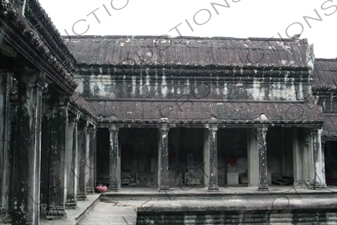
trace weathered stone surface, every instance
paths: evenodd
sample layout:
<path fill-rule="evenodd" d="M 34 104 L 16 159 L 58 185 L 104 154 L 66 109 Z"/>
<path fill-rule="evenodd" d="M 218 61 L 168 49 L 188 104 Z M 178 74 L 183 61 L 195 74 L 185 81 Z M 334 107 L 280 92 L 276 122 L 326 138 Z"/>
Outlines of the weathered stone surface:
<path fill-rule="evenodd" d="M 12 224 L 38 224 L 40 215 L 40 168 L 41 146 L 41 128 L 42 106 L 42 93 L 41 78 L 39 72 L 33 71 L 21 71 L 17 73 L 18 85 L 18 89 L 17 116 L 15 134 L 15 143 L 13 157 L 12 184 Z"/>
<path fill-rule="evenodd" d="M 168 153 L 169 155 L 168 148 L 168 140 L 169 128 L 168 128 L 164 126 L 159 129 L 159 139 L 158 164 L 158 189 L 159 191 L 164 190 L 169 190 L 169 185 L 168 158 Z"/>
<path fill-rule="evenodd" d="M 39 72 L 24 68 L 9 93 L 8 78 L 5 85 L 0 79 L 0 211 L 7 211 L 11 203 L 13 224 L 39 224 L 40 196 L 42 200 L 41 210 L 47 210 L 48 218 L 59 218 L 65 215 L 65 203 L 74 208 L 77 196 L 80 200 L 87 200 L 87 192 L 92 193 L 95 186 L 97 161 L 95 135 L 89 130 L 97 125 L 110 128 L 108 158 L 109 189 L 115 191 L 121 188 L 121 159 L 123 151 L 119 138 L 119 129 L 145 128 L 159 129 L 159 138 L 147 139 L 159 145 L 154 150 L 156 156 L 139 154 L 139 166 L 131 160 L 125 167 L 138 168 L 134 173 L 149 180 L 143 182 L 150 186 L 159 185 L 159 190 L 168 190 L 170 184 L 181 186 L 184 172 L 184 151 L 194 151 L 199 158 L 195 166 L 195 176 L 211 190 L 219 190 L 218 173 L 221 168 L 222 185 L 226 185 L 225 180 L 227 159 L 248 158 L 248 165 L 241 168 L 243 174 L 247 173 L 249 186 L 259 186 L 259 190 L 267 190 L 271 173 L 294 177 L 295 185 L 304 185 L 312 189 L 326 189 L 325 153 L 334 158 L 334 143 L 329 143 L 328 152 L 324 153 L 324 141 L 337 141 L 336 77 L 337 59 L 315 59 L 312 48 L 305 39 L 221 38 L 184 37 L 174 38 L 146 36 L 73 37 L 62 39 L 37 1 L 7 1 L 0 4 L 1 29 L 0 51 L 1 73 L 18 71 L 22 65 L 38 68 Z M 231 204 L 223 206 L 218 203 L 197 200 L 196 206 L 189 202 L 165 201 L 161 213 L 154 213 L 150 205 L 138 223 L 184 221 L 204 224 L 211 223 L 240 223 L 248 213 L 246 204 L 236 205 L 242 199 L 236 196 L 231 199 L 221 199 Z M 325 198 L 290 201 L 291 211 L 282 213 L 276 208 L 274 202 L 262 202 L 269 199 L 258 199 L 260 191 L 249 195 L 255 198 L 249 206 L 254 215 L 248 219 L 249 223 L 284 222 L 290 223 L 335 222 L 336 212 L 332 193 Z M 219 140 L 215 127 L 222 129 L 241 128 L 236 133 L 240 144 Z M 81 124 L 77 135 L 75 127 L 67 124 L 68 112 L 78 116 Z M 131 172 L 126 170 L 123 174 L 123 183 L 137 185 L 129 180 Z M 246 147 L 239 156 L 228 154 L 233 147 L 236 151 Z M 71 99 L 69 104 L 58 104 L 58 97 Z M 36 74 L 47 78 L 47 82 L 39 85 Z M 168 130 L 180 130 L 170 139 Z M 205 128 L 209 129 L 204 139 L 199 135 Z M 9 138 L 9 121 L 15 129 Z M 214 205 L 219 206 L 220 214 L 213 213 Z M 44 99 L 44 117 L 42 118 L 42 95 Z M 186 133 L 182 129 L 193 128 L 197 129 Z M 138 153 L 145 153 L 144 147 L 137 149 Z M 40 149 L 42 120 L 42 154 Z M 77 85 L 74 78 L 79 82 L 77 92 L 73 93 Z M 13 176 L 9 185 L 8 178 L 11 172 Z M 176 148 L 176 152 L 170 150 L 170 144 Z M 307 219 L 315 212 L 315 219 Z M 52 97 L 49 92 L 52 88 L 55 92 Z M 328 160 L 330 164 L 335 165 L 335 160 Z M 173 172 L 179 163 L 182 167 Z M 331 182 L 336 176 L 326 178 Z M 42 86 L 49 90 L 42 93 Z M 333 170 L 329 164 L 329 176 Z M 40 177 L 40 162 L 43 169 Z M 9 164 L 13 155 L 13 166 Z M 270 126 L 268 133 L 264 126 Z M 8 111 L 11 102 L 11 115 Z M 248 136 L 248 141 L 241 140 Z M 254 203 L 261 201 L 261 206 Z"/>
<path fill-rule="evenodd" d="M 109 128 L 110 135 L 109 136 L 109 143 L 110 141 L 109 148 L 109 190 L 114 191 L 118 191 L 118 188 L 119 190 L 121 185 L 120 162 L 120 149 L 118 139 L 118 134 L 119 128 L 112 124 Z"/>
<path fill-rule="evenodd" d="M 55 105 L 53 105 L 52 116 L 51 146 L 50 154 L 49 156 L 51 161 L 49 171 L 50 169 L 49 180 L 49 197 L 47 216 L 48 219 L 55 219 L 62 218 L 65 214 L 65 205 L 67 197 L 67 170 L 70 165 L 67 161 L 66 154 L 70 150 L 66 149 L 67 145 L 68 129 L 68 108 L 67 110 L 68 103 L 66 100 L 66 96 L 61 95 Z"/>
<path fill-rule="evenodd" d="M 78 123 L 79 117 L 77 116 L 69 116 L 68 128 L 67 135 L 67 150 L 66 154 L 67 172 L 67 193 L 66 208 L 76 208 L 77 202 L 77 197 L 78 175 Z"/>
<path fill-rule="evenodd" d="M 85 180 L 86 174 L 86 170 L 87 150 L 88 145 L 87 142 L 88 142 L 87 135 L 87 130 L 88 124 L 85 122 L 80 122 L 78 125 L 78 136 L 79 152 L 78 175 L 78 181 L 77 200 L 80 201 L 84 201 L 87 199 L 86 182 L 86 178 Z"/>
<path fill-rule="evenodd" d="M 86 162 L 87 178 L 87 193 L 93 194 L 95 192 L 96 180 L 95 182 L 96 166 L 96 143 L 95 138 L 96 140 L 96 127 L 89 127 L 88 132 L 88 136 L 89 145 Z"/>
<path fill-rule="evenodd" d="M 9 214 L 10 208 L 9 202 L 10 180 L 10 170 L 11 162 L 10 158 L 11 154 L 10 149 L 10 96 L 9 96 L 11 85 L 11 75 L 8 73 L 0 73 L 0 124 L 4 124 L 0 128 L 0 178 L 0 214 L 4 217 Z"/>
<path fill-rule="evenodd" d="M 267 159 L 267 148 L 266 137 L 268 129 L 268 127 L 259 127 L 256 132 L 257 136 L 257 146 L 259 153 L 259 190 L 268 190 L 268 178 Z"/>
<path fill-rule="evenodd" d="M 307 62 L 301 59 L 307 59 L 306 53 L 309 46 L 306 40 L 282 39 L 249 38 L 245 39 L 236 38 L 216 37 L 211 38 L 197 37 L 174 38 L 162 36 L 85 36 L 77 37 L 73 37 L 65 37 L 69 47 L 79 62 L 90 64 L 100 63 L 109 64 L 118 64 L 135 65 L 144 64 L 151 65 L 160 64 L 165 65 L 169 64 L 184 65 L 201 65 L 199 66 L 213 65 L 217 66 L 239 64 L 249 64 L 263 66 L 268 66 L 272 65 L 279 66 L 288 66 L 307 67 Z"/>

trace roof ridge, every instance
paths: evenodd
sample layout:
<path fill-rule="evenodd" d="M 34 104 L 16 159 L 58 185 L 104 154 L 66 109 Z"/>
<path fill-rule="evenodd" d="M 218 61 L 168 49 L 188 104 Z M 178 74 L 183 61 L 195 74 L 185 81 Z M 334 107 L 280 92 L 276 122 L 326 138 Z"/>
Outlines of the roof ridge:
<path fill-rule="evenodd" d="M 236 37 L 228 37 L 216 36 L 212 37 L 192 36 L 181 36 L 183 37 L 178 36 L 172 37 L 174 36 L 156 35 L 62 35 L 63 38 L 68 39 L 66 38 L 75 39 L 80 39 L 101 38 L 109 38 L 113 39 L 118 38 L 130 38 L 134 39 L 149 38 L 158 38 L 165 39 L 163 38 L 172 39 L 184 39 L 205 40 L 244 40 L 249 41 L 247 40 L 254 41 L 279 41 L 296 42 L 297 40 L 290 38 L 275 38 L 253 37 L 242 38 Z M 307 39 L 299 39 L 300 42 L 301 41 L 307 42 Z"/>

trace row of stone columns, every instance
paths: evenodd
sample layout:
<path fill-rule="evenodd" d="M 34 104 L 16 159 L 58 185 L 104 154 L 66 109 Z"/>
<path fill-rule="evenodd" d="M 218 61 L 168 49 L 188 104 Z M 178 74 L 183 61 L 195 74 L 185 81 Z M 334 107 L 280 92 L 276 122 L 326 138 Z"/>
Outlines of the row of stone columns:
<path fill-rule="evenodd" d="M 293 151 L 294 163 L 299 165 L 294 165 L 294 176 L 295 184 L 300 180 L 310 179 L 314 188 L 326 188 L 324 170 L 324 154 L 320 139 L 320 135 L 321 130 L 315 129 L 311 130 L 308 141 L 308 149 L 305 149 L 305 143 L 298 138 L 298 128 L 293 128 Z M 268 176 L 267 153 L 267 138 L 268 126 L 262 126 L 254 128 L 248 129 L 248 140 L 247 145 L 248 153 L 248 184 L 252 187 L 258 187 L 258 190 L 268 190 Z M 205 128 L 204 141 L 204 183 L 209 191 L 218 191 L 218 161 L 217 136 L 218 128 L 215 126 Z M 164 126 L 159 128 L 158 155 L 158 187 L 159 191 L 164 191 L 169 190 L 168 149 L 168 141 L 169 127 Z M 109 189 L 117 192 L 121 185 L 120 178 L 120 147 L 118 141 L 118 127 L 114 125 L 110 125 L 109 129 L 110 135 L 110 172 Z M 309 175 L 298 176 L 300 171 L 305 171 Z M 301 167 L 304 163 L 308 167 Z"/>
<path fill-rule="evenodd" d="M 88 188 L 92 194 L 95 186 L 96 134 L 95 125 L 81 119 L 79 111 L 75 116 L 69 113 L 68 95 L 56 93 L 48 93 L 51 98 L 42 99 L 44 88 L 46 84 L 44 74 L 37 71 L 26 68 L 21 71 L 17 71 L 15 75 L 17 86 L 11 87 L 12 82 L 12 74 L 6 73 L 0 73 L 0 174 L 0 208 L 2 216 L 10 211 L 12 218 L 12 224 L 39 224 L 41 209 L 47 218 L 51 219 L 64 217 L 66 208 L 76 208 L 77 200 L 86 200 Z M 17 89 L 17 100 L 15 104 L 16 110 L 10 105 L 9 94 L 11 88 Z M 10 124 L 10 116 L 15 116 L 14 125 Z M 11 108 L 15 115 L 11 114 Z"/>
<path fill-rule="evenodd" d="M 43 169 L 48 170 L 48 173 L 41 177 L 41 180 L 47 180 L 48 186 L 48 191 L 43 205 L 46 209 L 46 218 L 51 219 L 58 219 L 65 216 L 65 209 L 75 209 L 78 201 L 87 200 L 87 193 L 94 193 L 95 183 L 95 177 L 96 131 L 96 127 L 90 124 L 86 121 L 80 119 L 80 111 L 75 115 L 70 114 L 68 111 L 69 104 L 66 96 L 58 95 L 58 102 L 51 105 L 51 114 L 44 117 L 44 123 L 50 123 L 49 132 L 43 132 L 47 135 L 50 135 L 50 139 L 46 141 L 44 151 L 49 151 L 45 156 L 44 160 L 49 160 L 49 164 L 45 165 Z"/>

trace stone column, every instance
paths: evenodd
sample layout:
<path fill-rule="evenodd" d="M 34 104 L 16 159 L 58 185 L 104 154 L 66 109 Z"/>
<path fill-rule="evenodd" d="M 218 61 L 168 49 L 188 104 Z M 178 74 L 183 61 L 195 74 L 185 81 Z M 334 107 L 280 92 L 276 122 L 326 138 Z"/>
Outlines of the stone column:
<path fill-rule="evenodd" d="M 40 216 L 40 171 L 41 137 L 42 96 L 42 86 L 43 88 L 42 76 L 39 72 L 25 70 L 17 74 L 18 86 L 17 117 L 16 121 L 14 150 L 13 154 L 12 199 L 12 224 L 39 224 Z"/>
<path fill-rule="evenodd" d="M 79 122 L 78 125 L 78 161 L 78 173 L 77 180 L 78 178 L 77 196 L 77 200 L 80 201 L 86 201 L 87 199 L 86 184 L 86 173 L 87 145 L 87 129 L 88 125 L 87 122 Z"/>
<path fill-rule="evenodd" d="M 65 214 L 65 207 L 67 192 L 67 169 L 66 152 L 68 133 L 68 99 L 66 95 L 58 94 L 57 98 L 58 102 L 53 105 L 52 116 L 51 148 L 50 153 L 50 162 L 49 185 L 49 206 L 46 219 L 53 219 L 62 218 Z"/>
<path fill-rule="evenodd" d="M 47 211 L 49 203 L 49 183 L 50 165 L 51 161 L 50 158 L 50 154 L 52 147 L 51 143 L 52 131 L 52 105 L 50 100 L 49 102 L 49 98 L 48 93 L 43 100 L 43 107 L 42 111 L 43 111 L 42 123 L 41 144 L 41 181 L 40 185 L 41 193 L 41 216 L 47 217 Z"/>
<path fill-rule="evenodd" d="M 119 145 L 118 140 L 118 134 L 119 128 L 115 125 L 110 125 L 109 128 L 109 143 L 110 141 L 109 150 L 109 190 L 112 191 L 117 191 L 120 189 L 121 185 L 121 170 L 119 165 L 120 153 Z"/>
<path fill-rule="evenodd" d="M 217 142 L 217 127 L 212 127 L 205 130 L 204 157 L 204 162 L 205 172 L 204 176 L 205 180 L 205 186 L 209 188 L 207 189 L 210 191 L 218 191 L 218 161 Z"/>
<path fill-rule="evenodd" d="M 0 178 L 1 176 L 0 183 L 0 214 L 4 215 L 8 214 L 9 208 L 9 201 L 8 203 L 9 198 L 10 178 L 10 135 L 10 98 L 9 100 L 10 82 L 11 76 L 7 73 L 0 73 Z"/>
<path fill-rule="evenodd" d="M 96 125 L 93 133 L 93 138 L 92 136 L 93 140 L 92 142 L 93 156 L 94 156 L 93 159 L 93 179 L 92 183 L 93 181 L 94 193 L 95 191 L 96 184 L 97 178 L 97 166 L 98 168 L 97 161 L 97 128 Z"/>
<path fill-rule="evenodd" d="M 314 189 L 315 178 L 314 159 L 313 145 L 311 133 L 311 130 L 309 129 L 302 128 L 303 131 L 301 133 L 303 141 L 301 148 L 303 149 L 302 154 L 302 163 L 303 167 L 302 169 L 303 183 L 310 189 Z"/>
<path fill-rule="evenodd" d="M 293 161 L 294 165 L 293 166 L 294 182 L 294 186 L 297 186 L 302 184 L 303 182 L 303 156 L 302 151 L 304 150 L 301 146 L 301 142 L 300 138 L 299 131 L 300 128 L 293 127 L 292 130 L 292 139 L 293 157 Z"/>
<path fill-rule="evenodd" d="M 326 140 L 321 138 L 321 155 L 322 169 L 320 170 L 322 174 L 321 173 L 322 179 L 321 185 L 322 184 L 324 184 L 320 187 L 322 188 L 326 188 L 327 186 L 326 181 L 325 177 L 326 179 L 325 168 L 326 170 L 325 165 L 325 144 Z M 321 136 L 322 136 L 323 130 L 322 128 L 321 132 Z"/>
<path fill-rule="evenodd" d="M 322 129 L 313 129 L 311 131 L 312 145 L 314 157 L 314 164 L 315 178 L 314 187 L 315 189 L 319 189 L 326 188 L 325 173 L 324 151 L 324 148 L 322 148 L 321 136 L 322 134 Z"/>
<path fill-rule="evenodd" d="M 168 157 L 168 138 L 169 128 L 165 127 L 161 127 L 159 130 L 159 139 L 158 158 L 158 189 L 159 191 L 164 190 L 169 190 L 169 179 L 168 162 L 169 164 Z"/>
<path fill-rule="evenodd" d="M 208 129 L 204 129 L 204 134 L 203 136 L 204 140 L 203 145 L 203 156 L 204 174 L 204 185 L 207 189 L 209 187 L 210 175 L 209 177 L 210 171 L 210 150 L 209 133 Z"/>
<path fill-rule="evenodd" d="M 266 136 L 268 129 L 267 127 L 261 127 L 257 128 L 257 140 L 259 155 L 259 190 L 268 190 L 268 180 L 267 161 L 267 151 Z"/>
<path fill-rule="evenodd" d="M 259 153 L 257 141 L 257 136 L 256 129 L 247 129 L 248 134 L 247 135 L 248 140 L 247 141 L 247 147 L 248 153 L 247 151 L 248 159 L 248 185 L 251 187 L 258 187 L 259 185 Z"/>
<path fill-rule="evenodd" d="M 95 141 L 96 131 L 96 127 L 94 126 L 92 126 L 88 128 L 88 132 L 89 144 L 87 162 L 87 170 L 88 174 L 87 185 L 87 193 L 93 194 L 95 191 L 95 169 L 96 149 L 96 145 Z"/>
<path fill-rule="evenodd" d="M 78 166 L 78 132 L 77 125 L 79 118 L 79 116 L 72 116 L 70 117 L 69 118 L 68 128 L 67 139 L 67 163 L 68 167 L 67 174 L 67 193 L 66 208 L 68 208 L 72 209 L 76 208 L 77 202 L 77 188 Z"/>

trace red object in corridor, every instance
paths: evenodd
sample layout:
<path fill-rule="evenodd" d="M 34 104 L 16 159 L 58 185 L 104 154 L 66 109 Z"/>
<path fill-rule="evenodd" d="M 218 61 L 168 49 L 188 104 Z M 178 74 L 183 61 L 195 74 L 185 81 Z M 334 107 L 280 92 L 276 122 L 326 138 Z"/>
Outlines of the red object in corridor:
<path fill-rule="evenodd" d="M 102 193 L 106 192 L 107 190 L 107 186 L 105 185 L 97 185 L 95 189 L 96 189 L 97 192 Z"/>
<path fill-rule="evenodd" d="M 170 161 L 171 160 L 174 159 L 176 155 L 174 151 L 169 151 L 168 157 Z"/>
<path fill-rule="evenodd" d="M 228 161 L 228 162 L 233 168 L 237 163 L 237 159 L 233 157 L 230 157 Z"/>

